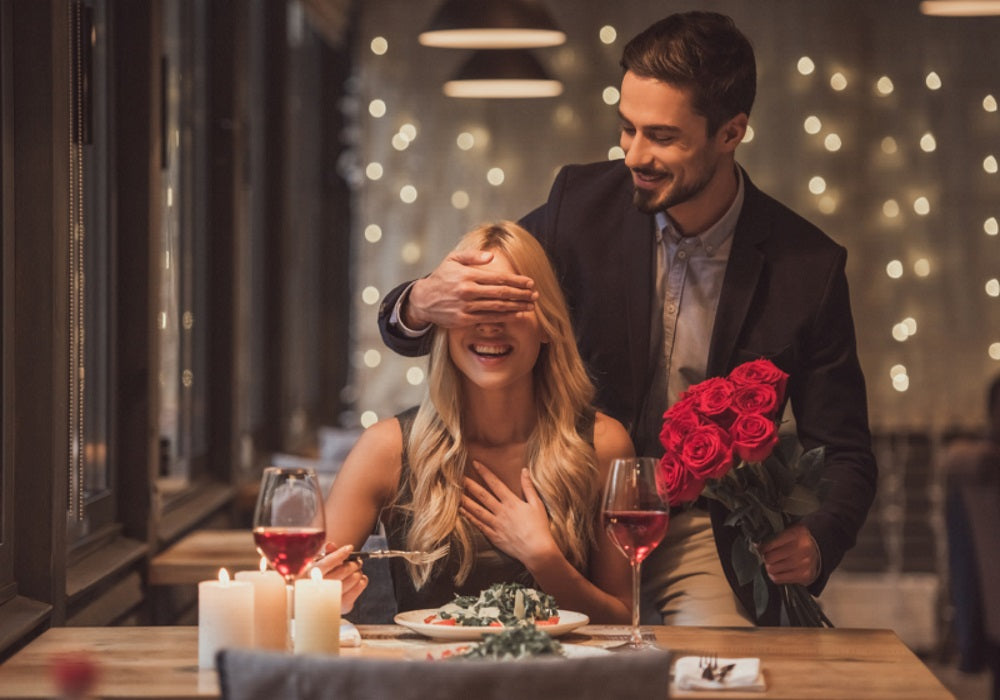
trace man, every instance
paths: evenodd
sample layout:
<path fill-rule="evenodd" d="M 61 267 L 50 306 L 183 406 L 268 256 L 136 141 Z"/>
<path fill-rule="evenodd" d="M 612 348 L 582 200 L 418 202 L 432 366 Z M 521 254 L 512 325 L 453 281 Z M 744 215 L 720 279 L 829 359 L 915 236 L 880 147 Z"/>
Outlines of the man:
<path fill-rule="evenodd" d="M 854 542 L 875 494 L 876 468 L 870 445 L 865 387 L 857 356 L 845 271 L 846 251 L 809 223 L 757 189 L 735 161 L 735 151 L 744 136 L 757 85 L 753 48 L 728 17 L 704 11 L 667 16 L 634 38 L 624 49 L 620 110 L 624 160 L 562 168 L 546 202 L 520 222 L 544 243 L 557 269 L 572 310 L 581 353 L 598 387 L 597 405 L 629 426 L 638 454 L 662 455 L 657 438 L 664 411 L 687 387 L 708 377 L 724 375 L 744 361 L 766 356 L 790 375 L 787 389 L 803 448 L 826 446 L 826 494 L 820 509 L 760 548 L 772 583 L 801 583 L 818 596 L 830 574 Z M 780 597 L 773 589 L 767 610 L 757 615 L 750 585 L 739 585 L 729 560 L 736 529 L 723 524 L 728 512 L 713 500 L 707 507 L 673 513 L 668 537 L 644 565 L 644 594 L 669 624 L 780 624 Z M 430 324 L 457 325 L 531 309 L 531 280 L 483 274 L 484 256 L 451 256 L 427 277 L 388 295 L 379 314 L 384 340 L 396 351 L 413 355 L 422 351 L 418 334 Z"/>

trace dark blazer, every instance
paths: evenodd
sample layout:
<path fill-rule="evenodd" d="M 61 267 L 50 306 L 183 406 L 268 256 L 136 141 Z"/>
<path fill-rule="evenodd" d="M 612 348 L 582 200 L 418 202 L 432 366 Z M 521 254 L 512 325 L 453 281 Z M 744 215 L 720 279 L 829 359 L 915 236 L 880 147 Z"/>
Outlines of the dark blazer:
<path fill-rule="evenodd" d="M 857 355 L 845 270 L 846 251 L 814 226 L 756 188 L 744 173 L 744 204 L 737 223 L 711 341 L 707 375 L 724 375 L 741 362 L 766 356 L 790 375 L 787 390 L 802 447 L 826 446 L 825 496 L 820 510 L 804 519 L 822 553 L 822 572 L 810 589 L 817 595 L 847 550 L 853 546 L 875 494 L 876 468 L 870 444 L 865 386 Z M 621 160 L 562 168 L 545 203 L 519 222 L 541 240 L 550 255 L 570 307 L 581 354 L 596 384 L 598 407 L 628 425 L 637 444 L 650 444 L 648 437 L 637 434 L 639 412 L 648 399 L 658 411 L 666 398 L 648 396 L 653 370 L 650 349 L 650 324 L 655 267 L 653 218 L 633 206 L 631 175 Z M 710 507 L 719 554 L 730 583 L 748 611 L 754 611 L 752 586 L 739 586 L 729 562 L 736 529 L 723 525 L 727 511 L 712 500 Z M 385 343 L 398 352 L 412 356 L 426 351 L 421 343 L 399 337 L 388 325 L 388 314 L 401 292 L 401 286 L 385 298 L 378 319 Z M 770 607 L 757 623 L 778 624 L 778 594 L 772 590 Z"/>

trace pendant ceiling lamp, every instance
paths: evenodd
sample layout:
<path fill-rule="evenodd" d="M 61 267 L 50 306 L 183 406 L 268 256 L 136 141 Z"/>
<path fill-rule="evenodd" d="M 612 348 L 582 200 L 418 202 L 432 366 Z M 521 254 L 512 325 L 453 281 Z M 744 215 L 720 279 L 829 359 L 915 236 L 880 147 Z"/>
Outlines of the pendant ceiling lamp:
<path fill-rule="evenodd" d="M 925 0 L 920 3 L 920 10 L 924 15 L 962 17 L 989 16 L 1000 15 L 1000 0 Z"/>
<path fill-rule="evenodd" d="M 559 30 L 547 10 L 536 0 L 445 0 L 433 16 L 426 30 L 419 35 L 418 40 L 422 45 L 445 48 L 504 49 L 542 47 L 560 45 L 566 41 L 566 34 Z"/>
<path fill-rule="evenodd" d="M 552 97 L 561 94 L 563 89 L 561 82 L 552 78 L 535 56 L 531 52 L 521 49 L 477 50 L 462 64 L 453 78 L 444 84 L 443 91 L 446 96 L 468 98 L 527 98 Z"/>

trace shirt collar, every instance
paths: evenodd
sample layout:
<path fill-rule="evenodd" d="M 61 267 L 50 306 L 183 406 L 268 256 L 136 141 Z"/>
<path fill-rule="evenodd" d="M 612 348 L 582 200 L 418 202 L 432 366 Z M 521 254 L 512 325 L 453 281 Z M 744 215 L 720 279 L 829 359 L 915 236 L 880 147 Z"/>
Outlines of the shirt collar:
<path fill-rule="evenodd" d="M 699 241 L 703 250 L 710 256 L 727 246 L 731 239 L 735 229 L 743 203 L 745 190 L 742 170 L 737 166 L 736 170 L 738 185 L 736 195 L 730 207 L 719 220 L 695 238 Z M 655 214 L 657 241 L 663 234 L 675 243 L 680 241 L 681 237 L 669 216 L 663 211 L 659 211 Z"/>

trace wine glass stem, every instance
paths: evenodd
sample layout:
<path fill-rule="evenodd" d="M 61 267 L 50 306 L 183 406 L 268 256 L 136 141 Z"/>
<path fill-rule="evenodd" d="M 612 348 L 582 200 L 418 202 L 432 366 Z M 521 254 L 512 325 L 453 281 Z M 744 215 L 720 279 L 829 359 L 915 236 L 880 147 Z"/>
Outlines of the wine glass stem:
<path fill-rule="evenodd" d="M 286 650 L 290 653 L 294 652 L 293 628 L 294 620 L 294 585 L 290 583 L 286 582 L 286 616 L 287 624 L 286 631 Z"/>
<path fill-rule="evenodd" d="M 632 646 L 642 646 L 642 637 L 639 625 L 640 617 L 640 569 L 641 563 L 638 559 L 632 562 L 632 592 L 633 596 L 632 615 Z"/>

